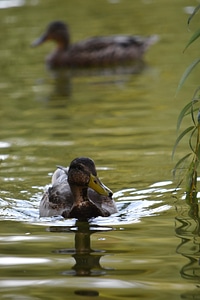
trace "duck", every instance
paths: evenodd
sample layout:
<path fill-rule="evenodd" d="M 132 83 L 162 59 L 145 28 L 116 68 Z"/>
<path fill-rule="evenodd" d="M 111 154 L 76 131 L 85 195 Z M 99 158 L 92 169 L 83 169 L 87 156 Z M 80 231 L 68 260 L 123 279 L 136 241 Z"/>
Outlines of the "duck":
<path fill-rule="evenodd" d="M 40 202 L 39 211 L 40 217 L 50 217 L 60 215 L 65 218 L 75 218 L 80 221 L 85 221 L 99 216 L 106 217 L 110 216 L 118 211 L 115 202 L 112 197 L 113 195 L 112 191 L 102 183 L 98 177 L 94 161 L 90 158 L 86 157 L 78 157 L 73 160 L 68 167 L 57 166 L 57 168 L 53 174 L 51 185 L 44 193 Z"/>
<path fill-rule="evenodd" d="M 121 64 L 126 64 L 137 61 L 142 60 L 144 55 L 148 48 L 158 40 L 158 35 L 153 35 L 146 37 L 126 35 L 96 36 L 71 44 L 70 39 L 69 27 L 64 21 L 52 21 L 47 27 L 46 31 L 32 43 L 32 48 L 40 45 L 47 41 L 53 40 L 57 45 L 57 46 L 51 54 L 47 56 L 46 61 L 47 66 L 51 69 L 56 69 L 69 67 L 70 68 L 104 67 Z"/>

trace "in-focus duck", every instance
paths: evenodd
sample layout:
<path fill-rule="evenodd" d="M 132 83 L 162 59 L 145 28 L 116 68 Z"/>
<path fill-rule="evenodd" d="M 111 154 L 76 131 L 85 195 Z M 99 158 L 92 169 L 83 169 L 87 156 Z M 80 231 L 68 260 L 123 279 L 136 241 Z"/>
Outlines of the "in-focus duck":
<path fill-rule="evenodd" d="M 119 64 L 125 64 L 131 62 L 131 61 L 142 60 L 144 54 L 150 45 L 154 44 L 158 39 L 156 35 L 146 37 L 123 35 L 119 35 L 96 37 L 90 38 L 70 45 L 70 36 L 68 27 L 63 21 L 54 21 L 48 25 L 46 32 L 40 37 L 32 43 L 32 46 L 37 46 L 48 40 L 52 40 L 56 42 L 57 48 L 47 57 L 46 62 L 51 69 L 63 67 L 79 67 L 77 68 L 85 67 L 102 67 Z"/>
<path fill-rule="evenodd" d="M 79 220 L 84 221 L 94 217 L 101 216 L 106 217 L 117 212 L 115 202 L 112 198 L 112 192 L 101 182 L 97 176 L 95 165 L 92 159 L 85 157 L 81 157 L 73 160 L 68 168 L 60 167 L 55 171 L 52 177 L 52 185 L 44 194 L 40 203 L 39 213 L 41 217 L 48 217 L 57 215 L 61 215 L 65 218 L 75 218 Z"/>

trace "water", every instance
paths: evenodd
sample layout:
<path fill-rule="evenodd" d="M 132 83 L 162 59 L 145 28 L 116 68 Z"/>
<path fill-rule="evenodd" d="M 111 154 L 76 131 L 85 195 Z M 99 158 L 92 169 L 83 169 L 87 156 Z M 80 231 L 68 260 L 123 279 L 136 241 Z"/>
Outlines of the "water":
<path fill-rule="evenodd" d="M 200 274 L 199 259 L 199 222 L 197 205 L 186 205 L 181 192 L 175 192 L 171 172 L 175 162 L 171 162 L 171 152 L 176 136 L 176 120 L 181 108 L 190 100 L 198 82 L 197 70 L 193 73 L 180 93 L 175 97 L 176 87 L 185 68 L 198 56 L 197 47 L 193 46 L 184 55 L 182 51 L 191 34 L 186 27 L 188 1 L 127 1 L 82 1 L 64 2 L 28 1 L 0 1 L 1 36 L 0 41 L 1 70 L 0 77 L 1 132 L 0 143 L 1 172 L 0 211 L 0 266 L 0 299 L 86 299 L 90 298 L 109 299 L 143 298 L 156 299 L 199 299 Z M 57 18 L 69 22 L 73 42 L 90 36 L 123 33 L 134 33 L 143 35 L 158 34 L 160 39 L 156 45 L 152 46 L 145 57 L 145 65 L 134 74 L 117 69 L 114 74 L 107 70 L 101 73 L 81 72 L 72 76 L 67 86 L 61 82 L 56 82 L 53 76 L 44 68 L 44 58 L 54 45 L 50 43 L 36 49 L 30 47 L 31 42 L 42 33 L 48 22 Z M 95 160 L 99 176 L 106 185 L 113 190 L 119 213 L 107 218 L 95 218 L 89 225 L 59 218 L 39 218 L 38 207 L 45 186 L 50 183 L 50 178 L 57 164 L 68 165 L 73 158 L 79 156 L 89 156 Z M 182 157 L 188 150 L 187 140 L 182 142 L 174 159 Z M 198 22 L 194 21 L 191 27 L 192 31 Z"/>

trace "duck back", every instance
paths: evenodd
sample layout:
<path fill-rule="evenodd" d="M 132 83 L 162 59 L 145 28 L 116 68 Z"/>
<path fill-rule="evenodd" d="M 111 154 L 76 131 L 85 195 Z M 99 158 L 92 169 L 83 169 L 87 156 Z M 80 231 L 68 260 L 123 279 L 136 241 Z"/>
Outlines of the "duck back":
<path fill-rule="evenodd" d="M 157 39 L 156 36 L 152 36 L 145 38 L 138 36 L 119 36 L 115 36 L 103 37 L 96 37 L 84 40 L 76 43 L 69 46 L 67 50 L 65 51 L 58 49 L 49 56 L 47 60 L 47 64 L 52 68 L 61 67 L 65 67 L 69 66 L 74 68 L 76 67 L 80 68 L 85 67 L 104 67 L 122 64 L 127 64 L 131 63 L 136 62 L 143 59 L 144 54 L 151 45 L 156 42 Z"/>

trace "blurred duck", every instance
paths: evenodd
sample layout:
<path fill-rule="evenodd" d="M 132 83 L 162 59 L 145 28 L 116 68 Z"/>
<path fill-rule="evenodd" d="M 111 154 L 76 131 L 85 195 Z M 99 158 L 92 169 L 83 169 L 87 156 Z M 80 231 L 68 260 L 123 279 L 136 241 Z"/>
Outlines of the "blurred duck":
<path fill-rule="evenodd" d="M 46 32 L 32 43 L 32 46 L 37 46 L 49 40 L 54 40 L 58 47 L 47 57 L 46 62 L 50 68 L 71 67 L 85 68 L 90 67 L 102 67 L 120 64 L 126 64 L 133 61 L 142 60 L 144 54 L 148 48 L 158 40 L 158 36 L 154 35 L 147 37 L 121 35 L 117 35 L 102 37 L 94 37 L 70 45 L 70 36 L 68 26 L 61 21 L 54 21 L 48 25 Z"/>
<path fill-rule="evenodd" d="M 65 218 L 75 218 L 81 221 L 85 221 L 91 218 L 99 216 L 106 217 L 117 212 L 117 209 L 114 201 L 112 198 L 112 193 L 98 178 L 94 162 L 89 158 L 81 157 L 73 160 L 68 168 L 66 168 L 59 166 L 52 176 L 52 185 L 44 194 L 40 203 L 40 217 L 48 217 L 57 215 L 61 215 Z"/>

